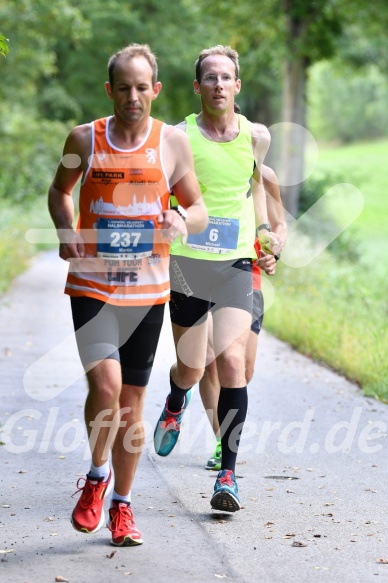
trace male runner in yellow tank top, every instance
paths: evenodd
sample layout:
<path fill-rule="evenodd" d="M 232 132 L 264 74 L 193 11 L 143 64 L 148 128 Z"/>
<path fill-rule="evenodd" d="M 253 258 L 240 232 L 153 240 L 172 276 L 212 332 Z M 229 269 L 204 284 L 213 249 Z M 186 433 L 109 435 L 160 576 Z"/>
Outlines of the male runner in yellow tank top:
<path fill-rule="evenodd" d="M 142 537 L 135 524 L 131 507 L 131 489 L 144 441 L 142 413 L 146 387 L 151 372 L 163 318 L 164 305 L 169 299 L 169 244 L 179 233 L 185 241 L 188 233 L 200 232 L 207 225 L 207 215 L 193 169 L 193 159 L 187 138 L 182 132 L 150 117 L 151 105 L 161 90 L 155 57 L 147 45 L 133 44 L 113 55 L 108 62 L 109 81 L 105 85 L 108 96 L 113 103 L 114 115 L 74 128 L 66 140 L 63 157 L 49 191 L 49 209 L 60 239 L 60 258 L 71 261 L 65 292 L 71 296 L 71 306 L 79 353 L 87 375 L 89 390 L 85 406 L 85 416 L 92 458 L 91 466 L 83 484 L 76 483 L 80 495 L 71 517 L 72 526 L 80 532 L 95 533 L 104 523 L 104 495 L 115 482 L 107 521 L 112 534 L 111 543 L 117 546 L 130 546 L 142 543 Z M 72 197 L 73 188 L 81 177 L 80 216 L 77 229 L 73 230 L 74 208 Z M 168 206 L 172 187 L 187 220 Z M 113 480 L 109 459 L 110 449 L 112 453 Z"/>
<path fill-rule="evenodd" d="M 212 308 L 215 354 L 221 388 L 218 404 L 218 418 L 221 429 L 222 453 L 221 469 L 217 477 L 211 502 L 212 509 L 232 512 L 241 509 L 235 475 L 235 466 L 240 436 L 247 412 L 247 390 L 245 374 L 245 352 L 251 323 L 252 303 L 252 261 L 256 227 L 261 246 L 277 254 L 282 246 L 280 239 L 272 233 L 268 221 L 265 194 L 260 173 L 262 162 L 269 146 L 269 132 L 263 125 L 250 123 L 245 117 L 234 113 L 234 100 L 240 89 L 238 54 L 232 48 L 219 45 L 202 51 L 196 62 L 196 77 L 193 90 L 201 97 L 202 110 L 199 115 L 189 115 L 180 127 L 188 135 L 194 156 L 195 169 L 209 217 L 209 224 L 204 232 L 188 239 L 187 246 L 176 242 L 172 249 L 170 272 L 172 291 L 170 309 L 177 359 L 171 370 L 170 381 L 171 391 L 155 429 L 154 438 L 155 451 L 162 456 L 168 455 L 174 447 L 179 436 L 182 417 L 191 398 L 192 388 L 203 376 L 207 339 L 207 313 Z"/>

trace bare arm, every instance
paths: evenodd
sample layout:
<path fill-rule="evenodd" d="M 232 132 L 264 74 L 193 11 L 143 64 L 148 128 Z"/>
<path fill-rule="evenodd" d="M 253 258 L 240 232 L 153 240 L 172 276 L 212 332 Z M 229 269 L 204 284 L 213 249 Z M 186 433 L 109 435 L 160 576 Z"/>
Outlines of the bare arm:
<path fill-rule="evenodd" d="M 254 156 L 256 164 L 253 176 L 252 185 L 252 192 L 255 212 L 256 224 L 257 227 L 263 224 L 269 223 L 267 202 L 267 198 L 264 186 L 262 172 L 263 161 L 270 144 L 270 135 L 268 129 L 264 126 L 260 124 L 252 124 L 252 141 Z M 258 233 L 258 238 L 261 246 L 264 251 L 275 255 L 279 253 L 282 247 L 281 240 L 276 234 L 271 232 L 266 229 L 261 229 Z"/>
<path fill-rule="evenodd" d="M 194 170 L 194 161 L 189 141 L 185 133 L 179 129 L 171 128 L 166 139 L 166 144 L 165 144 L 169 169 L 170 184 L 173 190 L 175 196 L 182 207 L 187 210 L 187 218 L 185 222 L 174 210 L 169 210 L 164 212 L 164 228 L 172 227 L 177 233 L 182 235 L 182 242 L 186 243 L 188 234 L 198 233 L 202 231 L 206 228 L 208 221 L 207 211 L 203 201 L 199 185 Z"/>
<path fill-rule="evenodd" d="M 74 205 L 72 196 L 74 187 L 81 176 L 86 163 L 87 157 L 90 152 L 91 129 L 89 125 L 78 126 L 71 131 L 65 143 L 63 153 L 63 157 L 58 167 L 52 183 L 49 189 L 48 200 L 48 205 L 50 214 L 58 233 L 60 241 L 59 253 L 61 258 L 65 260 L 71 258 L 84 256 L 84 246 L 82 238 L 75 232 L 73 227 L 74 215 Z"/>
<path fill-rule="evenodd" d="M 274 171 L 269 166 L 262 165 L 262 172 L 264 188 L 267 195 L 266 197 L 269 222 L 271 225 L 272 231 L 278 235 L 282 241 L 284 247 L 287 236 L 287 225 L 285 220 L 283 204 L 282 203 L 279 185 L 277 177 Z"/>
<path fill-rule="evenodd" d="M 267 205 L 269 221 L 273 232 L 280 237 L 283 249 L 287 235 L 287 227 L 284 216 L 284 211 L 281 199 L 279 186 L 276 174 L 269 166 L 262 165 L 262 172 L 264 188 L 267 194 Z M 264 270 L 267 275 L 274 275 L 276 271 L 276 260 L 274 256 L 261 250 L 259 259 L 257 261 L 257 265 Z"/>

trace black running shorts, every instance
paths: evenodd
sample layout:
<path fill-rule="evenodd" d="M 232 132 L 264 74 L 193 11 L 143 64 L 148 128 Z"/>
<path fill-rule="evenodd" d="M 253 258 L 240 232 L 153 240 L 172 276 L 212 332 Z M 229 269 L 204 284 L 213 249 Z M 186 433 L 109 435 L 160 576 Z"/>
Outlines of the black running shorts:
<path fill-rule="evenodd" d="M 120 306 L 114 306 L 89 297 L 71 297 L 71 304 L 73 320 L 78 348 L 81 360 L 84 367 L 92 362 L 108 358 L 118 360 L 121 364 L 123 383 L 138 386 L 144 386 L 148 384 L 163 321 L 164 304 L 144 307 Z"/>

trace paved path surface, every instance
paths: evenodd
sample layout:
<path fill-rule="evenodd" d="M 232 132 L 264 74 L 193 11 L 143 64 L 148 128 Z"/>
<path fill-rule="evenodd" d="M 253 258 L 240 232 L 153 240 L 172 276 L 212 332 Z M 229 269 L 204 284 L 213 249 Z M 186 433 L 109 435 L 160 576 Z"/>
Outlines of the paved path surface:
<path fill-rule="evenodd" d="M 261 336 L 255 376 L 250 386 L 249 415 L 243 437 L 237 470 L 243 509 L 234 515 L 211 513 L 209 502 L 215 475 L 202 469 L 215 445 L 196 391 L 186 416 L 181 441 L 169 458 L 159 458 L 153 451 L 151 436 L 167 391 L 168 368 L 174 359 L 171 334 L 167 319 L 148 391 L 145 418 L 148 427 L 147 442 L 133 490 L 133 504 L 136 520 L 145 541 L 141 547 L 116 549 L 109 544 L 109 532 L 105 527 L 91 537 L 74 532 L 68 520 L 76 499 L 72 497 L 78 477 L 87 471 L 89 464 L 82 418 L 86 388 L 71 335 L 72 329 L 68 299 L 62 293 L 66 267 L 52 252 L 39 257 L 0 302 L 1 465 L 0 484 L 0 583 L 51 583 L 60 575 L 71 583 L 112 583 L 130 581 L 141 583 L 232 581 L 240 583 L 254 581 L 267 583 L 298 582 L 360 583 L 388 581 L 388 545 L 387 483 L 388 479 L 387 406 L 363 397 L 358 388 L 265 333 Z"/>

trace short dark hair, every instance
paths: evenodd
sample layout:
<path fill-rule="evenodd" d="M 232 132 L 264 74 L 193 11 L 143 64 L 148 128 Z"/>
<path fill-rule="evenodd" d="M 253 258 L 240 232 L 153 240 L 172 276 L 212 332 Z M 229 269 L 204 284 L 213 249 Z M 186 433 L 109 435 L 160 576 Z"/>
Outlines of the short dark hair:
<path fill-rule="evenodd" d="M 158 74 L 158 69 L 156 57 L 147 44 L 142 44 L 132 43 L 117 52 L 111 56 L 108 62 L 108 68 L 109 82 L 113 87 L 114 77 L 114 69 L 118 61 L 123 58 L 129 60 L 135 57 L 142 56 L 148 61 L 152 69 L 152 81 L 153 85 L 156 83 Z"/>
<path fill-rule="evenodd" d="M 226 56 L 231 59 L 235 67 L 235 76 L 237 80 L 239 77 L 239 56 L 236 50 L 233 49 L 229 46 L 217 45 L 207 49 L 203 49 L 199 54 L 198 58 L 195 63 L 195 69 L 196 79 L 200 84 L 201 78 L 201 65 L 204 59 L 210 56 L 217 55 L 222 55 Z"/>

